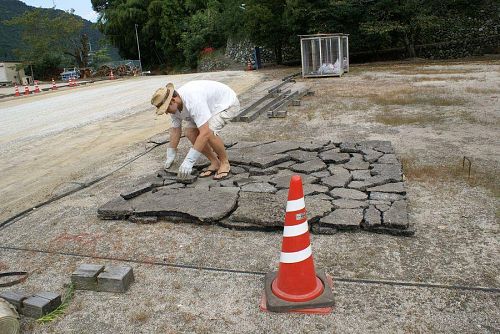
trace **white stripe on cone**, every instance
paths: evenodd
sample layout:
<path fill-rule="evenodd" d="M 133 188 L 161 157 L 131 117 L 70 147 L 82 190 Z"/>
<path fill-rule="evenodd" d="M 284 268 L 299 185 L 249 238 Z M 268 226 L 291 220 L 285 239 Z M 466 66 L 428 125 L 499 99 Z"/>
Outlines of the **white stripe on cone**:
<path fill-rule="evenodd" d="M 312 254 L 311 246 L 309 245 L 308 247 L 300 251 L 294 252 L 281 252 L 280 258 L 280 262 L 283 263 L 295 263 L 300 262 L 309 258 Z"/>
<path fill-rule="evenodd" d="M 297 211 L 305 208 L 305 205 L 304 198 L 302 198 L 295 200 L 291 200 L 287 201 L 286 212 Z"/>
<path fill-rule="evenodd" d="M 286 237 L 293 237 L 301 235 L 307 232 L 308 232 L 308 222 L 307 220 L 303 222 L 303 223 L 291 226 L 284 226 L 283 236 Z"/>

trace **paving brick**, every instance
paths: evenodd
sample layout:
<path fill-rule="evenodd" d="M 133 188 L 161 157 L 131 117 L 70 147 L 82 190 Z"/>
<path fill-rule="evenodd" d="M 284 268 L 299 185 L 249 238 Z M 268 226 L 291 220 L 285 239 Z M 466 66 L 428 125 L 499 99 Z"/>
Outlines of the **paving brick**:
<path fill-rule="evenodd" d="M 55 297 L 52 299 L 48 299 L 41 296 L 36 295 L 28 298 L 24 300 L 22 304 L 21 313 L 25 316 L 35 318 L 39 318 L 51 312 L 57 308 L 61 304 L 61 300 L 59 294 L 57 299 L 54 295 L 56 294 L 39 293 L 44 296 L 49 297 Z"/>
<path fill-rule="evenodd" d="M 117 292 L 121 293 L 127 291 L 130 285 L 134 281 L 134 277 L 132 268 L 128 266 L 106 266 L 103 272 L 100 273 L 97 278 L 98 282 L 98 291 L 109 292 Z"/>
<path fill-rule="evenodd" d="M 49 300 L 49 308 L 52 310 L 56 309 L 57 307 L 61 305 L 62 301 L 61 299 L 61 295 L 56 293 L 43 291 L 45 292 L 39 292 L 34 295 L 36 297 L 45 298 L 43 299 Z"/>
<path fill-rule="evenodd" d="M 18 312 L 20 312 L 22 304 L 22 301 L 30 297 L 31 295 L 21 290 L 12 290 L 10 291 L 5 291 L 0 293 L 0 298 L 4 299 L 15 307 Z"/>
<path fill-rule="evenodd" d="M 86 264 L 81 264 L 77 269 L 71 276 L 71 280 L 77 290 L 92 290 L 97 291 L 97 277 L 104 269 L 104 265 Z"/>

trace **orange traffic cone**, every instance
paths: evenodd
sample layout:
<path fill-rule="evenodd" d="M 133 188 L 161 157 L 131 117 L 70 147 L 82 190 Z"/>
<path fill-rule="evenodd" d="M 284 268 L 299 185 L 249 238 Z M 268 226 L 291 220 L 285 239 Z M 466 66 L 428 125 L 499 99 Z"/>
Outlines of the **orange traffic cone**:
<path fill-rule="evenodd" d="M 71 76 L 69 79 L 69 87 L 73 87 L 74 86 L 73 79 Z"/>
<path fill-rule="evenodd" d="M 34 93 L 40 93 L 40 90 L 38 86 L 38 80 L 35 80 L 35 88 Z"/>
<path fill-rule="evenodd" d="M 28 86 L 26 83 L 24 91 L 24 95 L 26 96 L 30 94 L 30 91 Z"/>
<path fill-rule="evenodd" d="M 15 85 L 15 96 L 20 96 L 19 89 L 17 83 Z"/>
<path fill-rule="evenodd" d="M 267 273 L 265 280 L 265 293 L 259 307 L 264 311 L 281 312 L 292 312 L 326 314 L 331 312 L 334 304 L 332 287 L 333 283 L 332 279 L 323 272 L 316 273 L 312 253 L 301 178 L 298 174 L 291 177 L 286 209 L 282 248 L 278 272 Z"/>
<path fill-rule="evenodd" d="M 113 71 L 111 69 L 109 79 L 112 80 L 114 79 Z"/>
<path fill-rule="evenodd" d="M 53 78 L 52 79 L 52 90 L 57 90 L 57 87 L 55 82 Z"/>
<path fill-rule="evenodd" d="M 253 68 L 252 64 L 250 60 L 248 60 L 247 63 L 247 71 L 249 71 L 253 70 Z"/>

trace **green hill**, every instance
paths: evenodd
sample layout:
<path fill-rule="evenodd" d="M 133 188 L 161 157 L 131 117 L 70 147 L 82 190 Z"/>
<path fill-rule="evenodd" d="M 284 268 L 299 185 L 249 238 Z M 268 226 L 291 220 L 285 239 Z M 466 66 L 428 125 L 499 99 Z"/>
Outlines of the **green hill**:
<path fill-rule="evenodd" d="M 12 61 L 17 60 L 13 50 L 18 49 L 23 47 L 21 36 L 22 28 L 19 26 L 7 26 L 3 22 L 17 16 L 21 15 L 26 11 L 35 9 L 35 7 L 29 6 L 18 0 L 0 0 L 0 61 Z M 83 27 L 80 33 L 87 33 L 93 51 L 98 48 L 99 42 L 104 37 L 98 30 L 93 23 L 77 16 L 83 23 Z M 110 48 L 110 55 L 113 60 L 119 60 L 121 56 L 119 56 L 116 48 Z M 50 14 L 56 14 L 64 11 L 57 9 L 46 9 L 42 8 L 43 11 L 47 11 Z"/>

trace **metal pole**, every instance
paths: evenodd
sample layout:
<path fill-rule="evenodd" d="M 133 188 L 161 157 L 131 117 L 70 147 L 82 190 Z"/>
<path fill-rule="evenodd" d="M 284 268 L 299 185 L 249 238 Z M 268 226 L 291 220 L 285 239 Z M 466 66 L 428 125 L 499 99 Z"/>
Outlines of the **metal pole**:
<path fill-rule="evenodd" d="M 30 64 L 31 73 L 32 81 L 33 81 L 32 84 L 34 84 L 34 76 L 32 66 L 32 64 Z"/>
<path fill-rule="evenodd" d="M 142 66 L 140 50 L 139 43 L 138 35 L 137 30 L 137 26 L 139 25 L 135 24 L 135 29 L 137 44 L 139 59 L 140 65 L 139 63 L 140 67 L 140 74 L 142 77 Z"/>

